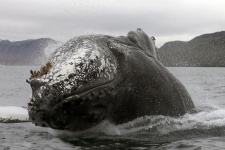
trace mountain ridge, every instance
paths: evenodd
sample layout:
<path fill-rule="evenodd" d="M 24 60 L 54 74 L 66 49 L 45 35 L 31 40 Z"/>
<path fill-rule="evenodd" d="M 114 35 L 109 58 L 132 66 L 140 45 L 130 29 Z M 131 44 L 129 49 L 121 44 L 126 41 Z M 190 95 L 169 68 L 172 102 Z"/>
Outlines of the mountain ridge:
<path fill-rule="evenodd" d="M 0 43 L 0 65 L 39 65 L 43 64 L 44 61 L 46 61 L 46 56 L 45 52 L 48 48 L 49 47 L 56 47 L 62 43 L 62 42 L 57 41 L 49 38 L 41 38 L 37 39 L 31 39 L 20 41 L 14 41 L 12 42 L 8 40 L 1 40 Z"/>
<path fill-rule="evenodd" d="M 161 61 L 165 66 L 170 67 L 225 67 L 225 31 L 219 31 L 221 32 L 209 33 L 205 34 L 194 37 L 192 40 L 188 41 L 171 41 L 166 43 L 161 47 L 159 49 L 158 54 Z"/>
<path fill-rule="evenodd" d="M 189 41 L 171 41 L 167 42 L 162 46 L 158 50 L 159 59 L 165 66 L 170 67 L 225 67 L 225 31 L 219 31 L 221 32 L 209 33 L 200 35 L 195 37 Z M 0 65 L 41 65 L 45 62 L 47 57 L 45 53 L 47 51 L 50 49 L 55 49 L 63 43 L 49 38 L 40 38 L 38 39 L 29 39 L 21 41 L 14 41 L 12 42 L 6 39 L 0 39 Z"/>

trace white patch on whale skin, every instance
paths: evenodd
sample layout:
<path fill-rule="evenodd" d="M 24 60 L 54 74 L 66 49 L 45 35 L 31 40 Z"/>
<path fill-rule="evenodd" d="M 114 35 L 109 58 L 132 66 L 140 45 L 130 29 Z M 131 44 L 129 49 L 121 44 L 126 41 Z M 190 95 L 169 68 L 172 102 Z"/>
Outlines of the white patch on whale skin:
<path fill-rule="evenodd" d="M 117 72 L 117 66 L 113 54 L 108 50 L 103 49 L 90 39 L 85 39 L 81 42 L 78 38 L 74 38 L 61 47 L 56 52 L 52 54 L 49 60 L 53 66 L 49 71 L 49 73 L 39 78 L 43 82 L 47 82 L 48 85 L 51 86 L 60 82 L 63 81 L 63 85 L 59 86 L 60 90 L 62 93 L 66 92 L 70 92 L 71 88 L 75 86 L 80 87 L 77 82 L 77 80 L 81 81 L 86 80 L 91 84 L 95 79 L 100 78 L 104 80 L 112 80 Z M 88 74 L 92 74 L 93 72 L 97 72 L 96 77 L 88 79 Z M 75 74 L 75 76 L 69 79 L 70 74 Z M 44 90 L 39 89 L 41 94 Z M 65 80 L 69 80 L 71 82 L 66 82 Z M 40 95 L 37 96 L 41 97 Z"/>
<path fill-rule="evenodd" d="M 74 65 L 74 64 L 78 64 L 82 62 L 82 59 L 80 58 L 85 58 L 85 54 L 90 51 L 85 51 L 85 49 L 81 49 L 81 48 L 77 50 L 77 55 L 70 55 L 72 56 L 67 55 L 67 58 L 63 60 L 66 60 L 60 63 L 62 64 L 59 63 L 59 66 L 57 66 L 53 69 L 58 70 L 59 70 L 54 76 L 53 80 L 57 80 L 57 76 L 62 75 L 64 75 L 58 79 L 61 80 L 63 80 L 67 78 L 69 74 L 76 73 L 76 71 Z"/>
<path fill-rule="evenodd" d="M 105 60 L 103 59 L 101 59 L 101 64 L 103 64 L 99 67 L 99 71 L 103 70 L 103 69 L 105 66 Z"/>
<path fill-rule="evenodd" d="M 67 79 L 70 74 L 75 73 L 76 73 L 75 66 L 75 64 L 79 64 L 83 61 L 82 60 L 81 58 L 85 58 L 85 56 L 88 51 L 82 48 L 76 50 L 76 54 L 70 53 L 66 53 L 60 52 L 62 53 L 57 52 L 57 57 L 59 57 L 60 58 L 55 61 L 54 62 L 55 66 L 53 66 L 53 67 L 45 78 L 43 78 L 45 81 L 50 79 L 48 78 L 52 78 L 52 82 L 50 82 L 50 86 L 51 85 L 57 82 Z"/>

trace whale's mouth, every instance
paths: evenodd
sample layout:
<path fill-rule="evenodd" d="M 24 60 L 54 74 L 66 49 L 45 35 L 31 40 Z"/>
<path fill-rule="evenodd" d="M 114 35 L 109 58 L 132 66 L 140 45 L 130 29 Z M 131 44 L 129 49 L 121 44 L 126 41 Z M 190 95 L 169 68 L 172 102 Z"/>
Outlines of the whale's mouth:
<path fill-rule="evenodd" d="M 57 118 L 63 109 L 72 110 L 68 114 L 62 116 L 68 116 L 75 112 L 83 112 L 83 115 L 89 115 L 88 111 L 95 108 L 90 107 L 91 102 L 87 103 L 87 99 L 92 99 L 97 102 L 97 98 L 105 97 L 110 88 L 109 84 L 113 82 L 116 77 L 117 73 L 117 63 L 112 52 L 108 48 L 107 42 L 103 42 L 99 43 L 96 40 L 89 36 L 90 37 L 78 37 L 67 42 L 64 46 L 60 48 L 51 56 L 47 65 L 49 70 L 46 74 L 39 75 L 38 74 L 36 78 L 32 78 L 29 82 L 31 86 L 32 90 L 32 94 L 31 101 L 28 103 L 29 107 L 29 115 L 32 122 L 38 125 L 43 126 L 54 126 L 51 124 L 60 124 L 61 127 L 63 123 L 51 123 L 53 122 L 57 122 Z M 81 120 L 75 114 L 72 120 Z M 44 120 L 51 120 L 51 122 L 43 121 Z M 61 128 L 57 126 L 52 128 Z M 99 93 L 103 93 L 101 97 L 100 95 Z M 102 114 L 104 114 L 102 109 Z M 60 118 L 62 120 L 64 119 Z"/>
<path fill-rule="evenodd" d="M 46 99 L 46 97 L 42 97 L 40 100 L 34 92 L 33 93 L 34 95 L 28 105 L 29 118 L 35 125 L 45 127 L 50 127 L 56 129 L 63 129 L 76 131 L 77 130 L 83 130 L 91 127 L 97 124 L 106 119 L 109 114 L 109 108 L 112 107 L 113 102 L 112 99 L 115 95 L 114 91 L 113 82 L 109 82 L 99 86 L 94 87 L 90 89 L 71 95 L 67 97 L 61 97 L 50 99 Z"/>

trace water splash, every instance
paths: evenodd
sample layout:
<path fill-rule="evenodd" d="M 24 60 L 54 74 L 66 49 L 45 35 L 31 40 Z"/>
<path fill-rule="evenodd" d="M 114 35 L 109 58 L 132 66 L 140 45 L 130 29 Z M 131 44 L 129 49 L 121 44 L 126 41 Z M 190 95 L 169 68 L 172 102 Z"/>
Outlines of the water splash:
<path fill-rule="evenodd" d="M 48 132 L 54 136 L 59 137 L 63 139 L 72 140 L 83 138 L 92 138 L 113 139 L 117 138 L 138 140 L 157 141 L 174 141 L 178 139 L 185 139 L 183 140 L 189 139 L 195 137 L 195 138 L 209 136 L 225 136 L 225 109 L 219 109 L 211 107 L 211 109 L 207 108 L 203 110 L 198 109 L 198 111 L 194 113 L 188 113 L 183 116 L 176 118 L 165 116 L 144 116 L 127 123 L 119 125 L 115 125 L 109 122 L 110 121 L 105 121 L 98 125 L 89 129 L 82 131 L 77 132 L 65 131 L 54 130 L 50 129 Z"/>

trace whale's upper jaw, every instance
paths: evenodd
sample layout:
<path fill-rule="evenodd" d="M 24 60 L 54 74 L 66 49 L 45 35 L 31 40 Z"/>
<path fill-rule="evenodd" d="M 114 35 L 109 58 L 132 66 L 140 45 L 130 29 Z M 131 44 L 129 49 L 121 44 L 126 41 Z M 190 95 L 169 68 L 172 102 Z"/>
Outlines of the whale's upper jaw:
<path fill-rule="evenodd" d="M 97 36 L 84 36 L 75 38 L 66 43 L 63 47 L 60 48 L 50 57 L 49 62 L 51 66 L 46 74 L 38 75 L 29 81 L 32 89 L 32 95 L 31 100 L 28 104 L 28 108 L 30 120 L 35 124 L 39 126 L 49 126 L 58 129 L 67 129 L 71 130 L 71 124 L 77 121 L 78 126 L 74 125 L 72 130 L 78 130 L 87 128 L 105 118 L 107 114 L 106 112 L 109 103 L 106 99 L 111 96 L 113 87 L 112 84 L 117 75 L 117 63 L 111 51 L 107 47 L 107 42 L 105 42 L 103 37 Z M 68 116 L 72 116 L 72 118 L 68 118 Z M 101 115 L 97 117 L 94 115 Z M 98 39 L 102 39 L 99 42 Z"/>

